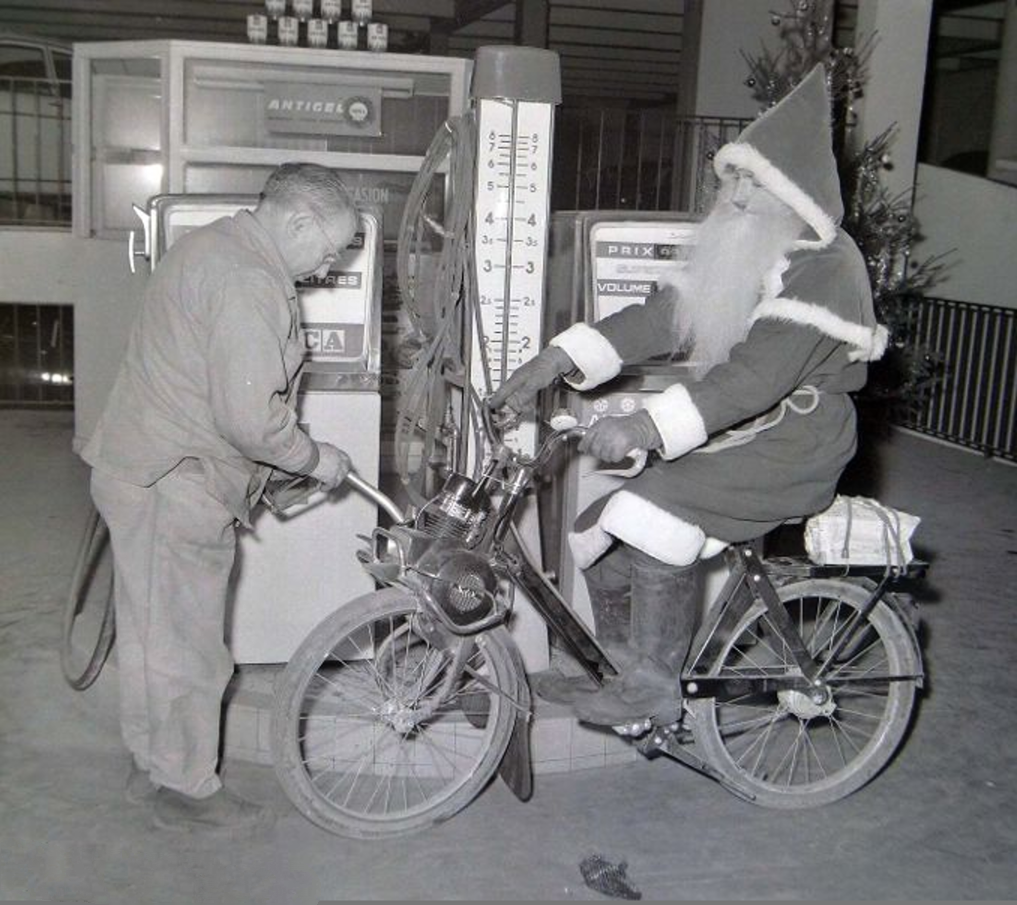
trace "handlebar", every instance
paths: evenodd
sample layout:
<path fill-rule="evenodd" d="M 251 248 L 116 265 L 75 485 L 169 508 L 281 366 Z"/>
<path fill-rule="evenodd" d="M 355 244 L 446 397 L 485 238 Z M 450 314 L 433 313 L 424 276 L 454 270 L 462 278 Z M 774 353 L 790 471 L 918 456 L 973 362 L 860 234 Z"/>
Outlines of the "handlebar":
<path fill-rule="evenodd" d="M 406 521 L 406 515 L 391 498 L 378 489 L 352 472 L 347 475 L 345 482 L 386 511 L 397 524 Z"/>
<path fill-rule="evenodd" d="M 306 476 L 298 476 L 270 491 L 266 488 L 265 501 L 272 512 L 280 516 L 289 508 L 306 502 L 318 493 L 322 493 L 324 498 L 327 494 L 322 485 Z M 351 471 L 346 477 L 344 482 L 381 508 L 397 523 L 407 522 L 407 514 L 385 493 Z M 570 440 L 582 437 L 587 431 L 587 427 L 576 425 L 552 433 L 544 442 L 530 463 L 535 468 L 543 467 L 559 447 Z M 492 441 L 498 441 L 497 436 L 492 436 Z"/>

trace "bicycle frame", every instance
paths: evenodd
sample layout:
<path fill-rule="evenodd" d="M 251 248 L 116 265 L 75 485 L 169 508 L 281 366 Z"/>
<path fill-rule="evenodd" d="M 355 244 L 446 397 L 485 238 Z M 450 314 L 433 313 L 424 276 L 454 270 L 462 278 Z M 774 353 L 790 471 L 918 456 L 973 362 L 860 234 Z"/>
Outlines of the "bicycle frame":
<path fill-rule="evenodd" d="M 881 567 L 818 567 L 801 560 L 787 559 L 768 562 L 759 556 L 755 543 L 736 543 L 726 550 L 730 575 L 700 625 L 679 681 L 685 699 L 710 698 L 725 701 L 751 693 L 796 692 L 816 696 L 826 683 L 830 665 L 864 631 L 868 614 L 883 598 L 898 611 L 918 648 L 911 619 L 893 595 L 885 594 L 889 584 L 902 577 L 921 577 L 926 564 L 914 563 L 905 570 L 888 570 Z M 501 448 L 497 454 L 508 473 L 505 498 L 495 512 L 492 523 L 478 547 L 489 559 L 493 569 L 526 593 L 535 610 L 578 664 L 595 682 L 602 683 L 619 672 L 616 664 L 530 554 L 512 522 L 516 506 L 538 472 L 561 444 L 583 433 L 579 427 L 551 436 L 532 460 Z M 769 570 L 786 580 L 827 576 L 870 582 L 869 602 L 838 630 L 836 642 L 821 656 L 811 654 L 781 600 Z M 719 677 L 715 673 L 725 646 L 738 625 L 755 606 L 762 606 L 777 641 L 789 651 L 796 670 L 784 676 L 751 675 Z M 413 560 L 420 557 L 405 540 L 410 529 L 404 525 L 391 530 L 377 529 L 374 536 L 397 550 L 396 559 L 373 556 L 361 560 L 379 582 L 402 585 L 419 597 L 426 610 L 454 635 L 476 634 L 506 619 L 509 607 L 496 608 L 488 618 L 466 626 L 454 625 L 419 580 L 413 579 Z M 915 681 L 921 688 L 924 672 L 895 675 L 878 674 L 851 682 Z M 636 731 L 653 728 L 649 721 Z M 659 745 L 665 744 L 662 736 L 653 740 Z"/>

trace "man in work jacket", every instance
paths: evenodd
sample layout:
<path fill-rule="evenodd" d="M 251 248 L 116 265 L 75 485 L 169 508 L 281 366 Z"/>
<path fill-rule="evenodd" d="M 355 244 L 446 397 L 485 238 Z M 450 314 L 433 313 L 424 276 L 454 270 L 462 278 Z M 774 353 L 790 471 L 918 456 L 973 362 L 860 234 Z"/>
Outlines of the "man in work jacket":
<path fill-rule="evenodd" d="M 823 67 L 818 65 L 792 92 L 716 153 L 714 165 L 722 183 L 716 204 L 703 224 L 688 268 L 674 272 L 642 306 L 631 306 L 590 326 L 579 322 L 552 339 L 548 347 L 518 371 L 491 397 L 490 405 L 520 414 L 540 389 L 561 376 L 578 390 L 594 388 L 617 375 L 624 364 L 683 349 L 689 353 L 693 374 L 647 400 L 641 412 L 596 421 L 579 447 L 604 461 L 618 461 L 637 448 L 656 452 L 643 472 L 581 514 L 569 541 L 589 587 L 597 634 L 613 648 L 623 672 L 598 691 L 588 680 L 546 676 L 536 690 L 545 697 L 570 703 L 581 720 L 613 726 L 644 717 L 677 718 L 680 708 L 677 677 L 690 646 L 695 623 L 696 563 L 731 543 L 758 537 L 788 518 L 815 513 L 831 503 L 839 476 L 856 449 L 855 411 L 848 394 L 864 386 L 868 361 L 882 356 L 887 340 L 886 329 L 876 324 L 866 267 L 856 245 L 838 225 L 844 213 L 832 145 L 828 95 Z"/>
<path fill-rule="evenodd" d="M 294 395 L 303 355 L 295 281 L 324 274 L 355 235 L 357 216 L 351 194 L 332 170 L 317 165 L 282 164 L 268 177 L 257 207 L 187 233 L 172 246 L 150 278 L 121 368 L 99 423 L 81 455 L 92 467 L 92 497 L 109 528 L 115 564 L 115 599 L 122 736 L 133 760 L 126 793 L 131 802 L 154 798 L 154 822 L 160 827 L 233 831 L 258 828 L 271 822 L 271 812 L 224 789 L 217 774 L 221 703 L 234 664 L 223 638 L 227 589 L 234 560 L 236 523 L 249 524 L 249 512 L 260 497 L 271 469 L 317 478 L 330 488 L 340 485 L 351 467 L 346 453 L 327 443 L 315 441 L 298 426 Z"/>

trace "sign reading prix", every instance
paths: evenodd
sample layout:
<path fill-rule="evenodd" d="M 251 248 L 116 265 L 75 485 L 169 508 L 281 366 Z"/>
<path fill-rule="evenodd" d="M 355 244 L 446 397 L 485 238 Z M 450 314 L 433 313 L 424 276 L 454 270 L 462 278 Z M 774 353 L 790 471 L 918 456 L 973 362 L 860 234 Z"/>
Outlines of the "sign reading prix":
<path fill-rule="evenodd" d="M 282 83 L 266 84 L 265 95 L 266 125 L 271 132 L 318 135 L 369 136 L 381 136 L 381 88 L 350 86 L 340 88 L 330 86 Z"/>

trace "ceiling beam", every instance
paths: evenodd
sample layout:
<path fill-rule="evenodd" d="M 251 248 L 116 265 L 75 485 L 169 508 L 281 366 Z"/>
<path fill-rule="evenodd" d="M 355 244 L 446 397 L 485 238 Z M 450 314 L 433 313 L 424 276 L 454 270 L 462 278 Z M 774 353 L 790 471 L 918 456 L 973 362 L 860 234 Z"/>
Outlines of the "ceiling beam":
<path fill-rule="evenodd" d="M 453 13 L 450 17 L 444 18 L 433 17 L 431 21 L 431 27 L 445 34 L 451 34 L 473 23 L 478 21 L 510 4 L 512 0 L 455 0 Z"/>

